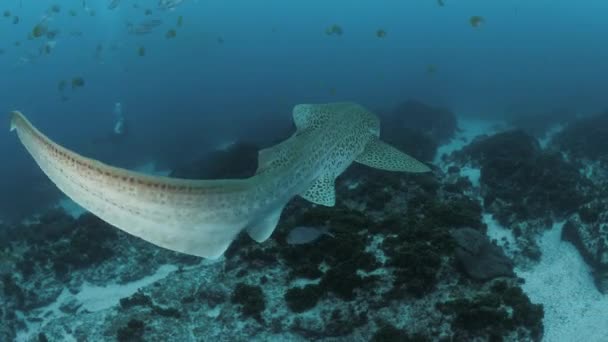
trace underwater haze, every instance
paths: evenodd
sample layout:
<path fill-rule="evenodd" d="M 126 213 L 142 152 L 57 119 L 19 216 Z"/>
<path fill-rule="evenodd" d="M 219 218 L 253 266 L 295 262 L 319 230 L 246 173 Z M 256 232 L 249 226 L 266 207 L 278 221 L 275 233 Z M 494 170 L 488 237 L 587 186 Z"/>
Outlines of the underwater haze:
<path fill-rule="evenodd" d="M 2 0 L 0 6 L 0 113 L 6 113 L 5 133 L 0 135 L 0 341 L 118 340 L 241 341 L 424 341 L 477 340 L 534 341 L 608 341 L 608 98 L 606 94 L 608 67 L 608 2 L 601 0 L 408 0 L 62 0 Z M 340 102 L 380 117 L 380 139 L 425 165 L 401 169 L 377 166 L 359 150 L 346 161 L 319 161 L 352 167 L 332 172 L 330 201 L 302 192 L 280 208 L 269 237 L 257 239 L 253 233 L 230 236 L 230 246 L 219 259 L 212 261 L 152 241 L 103 217 L 89 214 L 73 196 L 63 194 L 26 151 L 28 126 L 12 116 L 19 137 L 9 131 L 9 114 L 17 109 L 56 144 L 107 164 L 152 175 L 188 179 L 245 179 L 263 172 L 263 151 L 306 129 L 294 106 Z M 346 136 L 338 123 L 332 122 L 333 138 Z M 312 151 L 322 138 L 302 142 Z M 302 188 L 314 189 L 323 172 L 318 170 L 315 181 Z"/>
<path fill-rule="evenodd" d="M 581 113 L 604 109 L 604 76 L 608 71 L 608 47 L 602 42 L 608 27 L 600 14 L 607 5 L 599 0 L 574 4 L 568 1 L 503 1 L 492 3 L 481 1 L 446 1 L 443 7 L 436 1 L 352 1 L 316 2 L 186 1 L 168 10 L 157 10 L 155 2 L 118 1 L 112 10 L 105 1 L 6 1 L 2 4 L 10 16 L 1 18 L 0 68 L 2 87 L 0 98 L 2 112 L 19 109 L 61 141 L 72 146 L 80 146 L 113 162 L 112 155 L 104 146 L 91 146 L 92 137 L 104 135 L 112 126 L 114 103 L 121 102 L 133 125 L 134 143 L 120 151 L 120 162 L 127 164 L 148 158 L 179 159 L 205 151 L 218 142 L 244 136 L 262 137 L 269 122 L 288 126 L 290 109 L 297 103 L 353 100 L 374 109 L 389 108 L 409 97 L 447 106 L 459 113 L 490 117 L 515 111 L 532 113 L 565 106 Z M 23 184 L 38 184 L 29 162 L 10 135 L 0 136 L 0 150 L 8 162 L 2 169 L 2 188 Z M 162 23 L 145 34 L 129 34 L 129 25 L 137 26 L 152 19 Z M 59 82 L 81 76 L 86 82 L 84 87 L 72 90 L 69 81 L 64 91 L 58 91 Z M 56 36 L 31 38 L 33 29 L 41 23 Z M 344 29 L 343 35 L 326 35 L 326 28 L 335 24 Z M 482 16 L 483 22 L 478 28 L 470 25 L 471 16 Z M 170 29 L 178 33 L 173 39 L 165 37 Z M 378 38 L 377 30 L 384 30 L 387 36 Z M 145 48 L 145 56 L 138 56 L 139 48 Z M 58 13 L 51 10 L 53 4 L 60 6 Z M 12 188 L 13 195 L 25 191 Z M 155 10 L 146 16 L 146 9 Z"/>

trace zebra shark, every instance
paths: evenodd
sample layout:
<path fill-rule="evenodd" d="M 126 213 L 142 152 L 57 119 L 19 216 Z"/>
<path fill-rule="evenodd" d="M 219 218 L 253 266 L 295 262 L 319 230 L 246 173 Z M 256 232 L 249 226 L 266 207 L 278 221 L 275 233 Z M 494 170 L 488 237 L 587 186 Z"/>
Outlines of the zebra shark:
<path fill-rule="evenodd" d="M 335 179 L 354 162 L 383 170 L 420 173 L 431 171 L 426 165 L 380 140 L 380 121 L 376 115 L 354 102 L 322 104 L 299 104 L 294 107 L 292 116 L 297 130 L 291 137 L 271 147 L 259 151 L 257 172 L 251 178 L 224 180 L 191 180 L 147 175 L 116 167 L 82 156 L 54 142 L 33 126 L 23 114 L 17 111 L 11 112 L 11 131 L 16 131 L 21 142 L 48 178 L 69 198 L 107 223 L 153 244 L 174 251 L 211 259 L 220 257 L 239 233 L 244 230 L 258 243 L 268 239 L 276 227 L 284 207 L 296 194 L 317 205 L 331 206 L 335 204 Z"/>

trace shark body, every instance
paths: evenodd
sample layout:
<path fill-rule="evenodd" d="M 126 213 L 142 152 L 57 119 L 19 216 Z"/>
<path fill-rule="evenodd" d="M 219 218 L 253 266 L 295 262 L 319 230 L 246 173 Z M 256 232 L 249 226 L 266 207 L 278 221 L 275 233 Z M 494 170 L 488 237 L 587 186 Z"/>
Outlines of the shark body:
<path fill-rule="evenodd" d="M 295 106 L 293 112 L 296 131 L 290 138 L 274 146 L 259 151 L 259 166 L 255 175 L 247 179 L 227 180 L 190 180 L 146 175 L 108 165 L 82 156 L 55 143 L 38 130 L 19 112 L 11 113 L 11 130 L 16 130 L 20 140 L 42 170 L 57 187 L 74 201 L 109 224 L 156 245 L 175 251 L 207 258 L 216 258 L 222 255 L 237 235 L 244 229 L 255 241 L 262 242 L 269 238 L 278 223 L 283 208 L 291 198 L 298 195 L 316 204 L 331 206 L 335 204 L 335 180 L 353 161 L 384 170 L 408 172 L 426 172 L 430 170 L 427 166 L 379 140 L 380 122 L 376 115 L 354 103 L 331 103 L 327 104 L 304 104 Z"/>

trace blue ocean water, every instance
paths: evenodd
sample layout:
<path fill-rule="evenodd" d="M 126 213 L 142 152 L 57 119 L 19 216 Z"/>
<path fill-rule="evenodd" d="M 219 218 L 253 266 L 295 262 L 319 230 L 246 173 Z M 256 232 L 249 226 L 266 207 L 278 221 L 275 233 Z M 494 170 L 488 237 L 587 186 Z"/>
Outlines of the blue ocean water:
<path fill-rule="evenodd" d="M 240 141 L 251 141 L 267 147 L 292 129 L 292 107 L 301 103 L 355 102 L 380 113 L 389 112 L 404 101 L 413 99 L 432 106 L 449 108 L 459 120 L 460 132 L 437 144 L 454 147 L 470 143 L 476 134 L 494 134 L 496 126 L 517 116 L 532 120 L 557 110 L 566 109 L 568 118 L 593 115 L 606 109 L 606 76 L 608 72 L 608 23 L 605 19 L 606 1 L 526 0 L 497 1 L 377 0 L 290 1 L 268 0 L 180 0 L 163 9 L 163 0 L 94 1 L 90 0 L 3 0 L 0 6 L 0 113 L 23 112 L 36 126 L 55 141 L 85 155 L 110 164 L 132 169 L 153 161 L 160 170 L 172 171 L 225 145 Z M 35 165 L 14 134 L 9 134 L 6 120 L 6 134 L 0 134 L 0 222 L 15 224 L 42 213 L 64 197 Z M 115 104 L 119 102 L 130 127 L 128 141 L 113 140 Z M 339 337 L 345 340 L 369 340 L 374 333 L 356 333 Z M 448 167 L 459 162 L 436 159 L 435 167 L 447 174 Z M 435 330 L 431 340 L 466 337 Z M 301 333 L 294 335 L 306 340 L 328 336 Z M 495 233 L 509 224 L 505 220 L 489 227 Z M 605 199 L 605 178 L 595 184 Z M 575 170 L 591 169 L 593 164 L 575 165 Z M 466 126 L 475 120 L 490 123 L 482 126 Z M 40 37 L 32 37 L 37 27 L 46 31 Z M 342 33 L 327 34 L 334 24 Z M 83 79 L 84 86 L 73 86 L 74 79 Z M 593 300 L 605 300 L 605 295 L 594 294 Z M 527 265 L 514 263 L 518 267 L 528 272 Z M 474 25 L 474 17 L 480 17 L 479 25 Z M 554 219 L 563 223 L 569 216 Z M 594 140 L 602 146 L 608 140 Z M 509 256 L 518 261 L 516 252 Z"/>
<path fill-rule="evenodd" d="M 290 109 L 297 103 L 354 100 L 373 108 L 387 108 L 409 97 L 451 107 L 459 113 L 495 117 L 514 107 L 532 111 L 564 106 L 587 112 L 604 107 L 603 86 L 608 48 L 603 42 L 607 24 L 599 13 L 607 7 L 601 0 L 574 4 L 567 1 L 446 2 L 442 8 L 436 1 L 350 1 L 320 2 L 185 1 L 171 10 L 157 10 L 155 2 L 119 1 L 116 8 L 109 10 L 105 1 L 61 1 L 58 14 L 48 10 L 56 1 L 5 1 L 2 8 L 11 12 L 11 18 L 2 18 L 0 68 L 2 77 L 1 112 L 18 109 L 30 116 L 50 134 L 73 146 L 86 146 L 91 136 L 101 135 L 111 127 L 113 103 L 121 101 L 137 129 L 137 144 L 120 162 L 166 154 L 193 154 L 225 136 L 260 135 L 269 121 L 288 125 Z M 14 136 L 0 136 L 0 152 L 9 160 L 2 169 L 2 185 L 32 181 L 28 159 L 17 147 Z M 137 24 L 149 19 L 162 20 L 162 24 L 146 35 L 129 35 L 127 23 Z M 82 76 L 87 85 L 74 91 L 67 88 L 62 102 L 58 82 Z M 26 38 L 43 18 L 49 30 L 58 32 L 55 38 Z M 345 30 L 342 36 L 326 36 L 325 28 L 336 23 Z M 468 18 L 478 15 L 485 19 L 481 27 L 472 28 Z M 50 54 L 38 54 L 50 40 L 54 45 Z M 174 39 L 164 38 L 170 28 L 178 32 Z M 386 30 L 386 37 L 379 39 L 375 34 L 378 29 Z M 145 47 L 146 56 L 138 56 L 138 47 Z M 12 24 L 12 16 L 19 16 L 19 24 Z M 427 69 L 432 65 L 437 71 L 430 75 Z M 99 149 L 91 148 L 90 153 L 103 153 Z M 184 26 L 176 27 L 180 15 Z M 153 9 L 153 14 L 145 15 L 145 9 Z"/>

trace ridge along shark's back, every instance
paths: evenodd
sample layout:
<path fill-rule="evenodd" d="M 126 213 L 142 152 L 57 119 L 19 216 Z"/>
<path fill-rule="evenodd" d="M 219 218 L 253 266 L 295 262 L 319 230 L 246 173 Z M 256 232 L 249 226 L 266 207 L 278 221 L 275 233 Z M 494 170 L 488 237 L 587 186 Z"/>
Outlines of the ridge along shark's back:
<path fill-rule="evenodd" d="M 11 130 L 16 130 L 21 141 L 45 174 L 71 199 L 103 220 L 126 232 L 167 249 L 208 258 L 220 257 L 236 236 L 244 229 L 258 242 L 268 239 L 276 227 L 284 206 L 296 194 L 314 203 L 331 206 L 335 203 L 334 179 L 354 161 L 374 167 L 395 171 L 426 172 L 428 167 L 378 140 L 379 124 L 377 117 L 359 105 L 351 103 L 317 105 L 299 105 L 294 108 L 294 121 L 298 130 L 290 138 L 273 147 L 259 151 L 259 166 L 256 175 L 248 179 L 236 180 L 189 180 L 150 176 L 110 166 L 77 154 L 55 143 L 39 131 L 19 112 L 12 112 Z"/>

